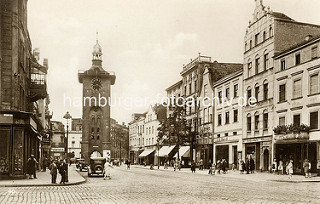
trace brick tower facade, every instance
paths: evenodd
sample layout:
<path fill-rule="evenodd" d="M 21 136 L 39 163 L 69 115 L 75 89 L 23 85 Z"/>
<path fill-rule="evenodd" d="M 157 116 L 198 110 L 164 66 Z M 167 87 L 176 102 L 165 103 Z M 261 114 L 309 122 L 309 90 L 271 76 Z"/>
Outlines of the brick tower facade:
<path fill-rule="evenodd" d="M 82 131 L 81 152 L 83 158 L 88 161 L 90 157 L 102 156 L 105 157 L 110 157 L 111 146 L 110 139 L 110 107 L 107 101 L 110 97 L 111 87 L 115 82 L 115 75 L 110 72 L 105 71 L 102 66 L 102 50 L 97 39 L 97 42 L 93 49 L 92 67 L 86 71 L 78 74 L 79 82 L 83 84 L 83 113 L 82 117 L 83 125 Z M 102 98 L 106 100 L 98 100 Z"/>

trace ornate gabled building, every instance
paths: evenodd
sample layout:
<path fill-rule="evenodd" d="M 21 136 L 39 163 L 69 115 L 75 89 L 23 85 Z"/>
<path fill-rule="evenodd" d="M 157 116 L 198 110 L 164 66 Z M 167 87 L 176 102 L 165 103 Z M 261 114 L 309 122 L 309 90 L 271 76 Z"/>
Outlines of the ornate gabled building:
<path fill-rule="evenodd" d="M 247 106 L 243 108 L 243 140 L 244 146 L 243 159 L 250 155 L 254 158 L 256 165 L 256 169 L 269 170 L 271 162 L 274 157 L 273 146 L 272 142 L 274 122 L 276 118 L 274 114 L 274 105 L 278 103 L 274 99 L 274 95 L 276 90 L 274 86 L 275 80 L 274 56 L 301 41 L 308 35 L 317 35 L 320 31 L 320 26 L 306 23 L 298 22 L 294 20 L 282 13 L 274 12 L 264 6 L 262 0 L 255 0 L 256 4 L 252 19 L 247 27 L 244 39 L 244 53 L 243 90 L 247 97 L 255 97 L 257 101 L 255 107 Z"/>
<path fill-rule="evenodd" d="M 114 85 L 116 77 L 114 73 L 104 70 L 102 66 L 102 49 L 97 40 L 97 44 L 93 47 L 92 60 L 92 64 L 91 68 L 78 74 L 79 82 L 83 84 L 83 99 L 82 132 L 81 153 L 83 158 L 88 161 L 91 156 L 101 156 L 111 158 L 110 123 L 110 106 L 109 102 L 111 91 L 111 85 Z M 106 100 L 101 100 L 102 97 Z"/>

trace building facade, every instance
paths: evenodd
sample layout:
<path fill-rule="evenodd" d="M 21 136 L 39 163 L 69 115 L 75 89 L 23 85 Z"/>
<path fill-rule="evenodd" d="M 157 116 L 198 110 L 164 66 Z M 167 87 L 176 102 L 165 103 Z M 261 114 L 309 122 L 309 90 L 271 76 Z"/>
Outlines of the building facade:
<path fill-rule="evenodd" d="M 75 158 L 81 158 L 81 150 L 82 132 L 82 122 L 81 118 L 72 118 L 71 121 L 71 129 L 68 133 L 68 153 L 73 153 Z"/>
<path fill-rule="evenodd" d="M 129 157 L 132 163 L 137 164 L 141 161 L 139 161 L 139 156 L 142 151 L 143 153 L 144 147 L 143 149 L 144 143 L 144 136 L 145 132 L 144 123 L 146 115 L 146 113 L 140 114 L 136 113 L 132 115 L 132 121 L 128 123 L 129 129 L 129 147 L 130 151 L 129 153 Z"/>
<path fill-rule="evenodd" d="M 111 118 L 111 159 L 113 160 L 124 161 L 128 160 L 129 156 L 129 128 L 124 123 L 120 124 L 114 119 Z"/>
<path fill-rule="evenodd" d="M 243 157 L 246 158 L 250 155 L 254 158 L 256 169 L 263 170 L 269 170 L 273 156 L 272 146 L 273 130 L 275 118 L 273 107 L 277 103 L 274 99 L 274 80 L 275 73 L 273 56 L 285 50 L 299 42 L 307 35 L 314 35 L 319 33 L 319 26 L 298 22 L 294 20 L 282 13 L 274 12 L 264 6 L 262 0 L 256 0 L 256 6 L 254 11 L 253 18 L 250 22 L 246 30 L 244 41 L 244 67 L 243 78 L 244 78 L 243 87 L 244 94 L 249 98 L 254 97 L 257 101 L 255 106 L 246 106 L 243 110 L 243 138 L 244 148 Z"/>
<path fill-rule="evenodd" d="M 80 72 L 78 75 L 79 82 L 83 84 L 83 99 L 82 132 L 81 153 L 83 158 L 88 162 L 90 157 L 97 157 L 101 156 L 110 158 L 111 151 L 110 130 L 111 129 L 110 122 L 110 104 L 106 102 L 110 99 L 111 87 L 115 82 L 115 75 L 111 72 L 105 71 L 102 66 L 102 49 L 97 40 L 97 42 L 93 49 L 92 58 L 92 67 L 88 70 L 84 72 Z M 101 102 L 101 97 L 105 97 L 105 101 Z"/>
<path fill-rule="evenodd" d="M 51 121 L 52 130 L 51 145 L 50 158 L 51 160 L 55 159 L 59 161 L 60 159 L 64 159 L 65 158 L 66 138 L 65 129 L 63 123 L 59 121 Z"/>
<path fill-rule="evenodd" d="M 274 97 L 275 105 L 274 111 L 275 119 L 274 138 L 273 142 L 274 158 L 285 163 L 289 162 L 289 160 L 293 160 L 295 173 L 303 173 L 303 160 L 308 159 L 311 163 L 311 173 L 320 172 L 320 125 L 319 121 L 320 99 L 320 80 L 319 76 L 320 72 L 320 53 L 319 55 L 320 40 L 319 35 L 315 36 L 308 35 L 303 41 L 299 42 L 294 46 L 283 52 L 279 53 L 274 57 L 275 83 L 275 93 Z"/>
<path fill-rule="evenodd" d="M 214 90 L 214 94 L 216 97 L 214 103 L 214 156 L 215 154 L 214 160 L 215 164 L 218 160 L 226 159 L 230 167 L 234 164 L 237 166 L 238 160 L 242 159 L 242 152 L 243 148 L 242 144 L 242 105 L 244 102 L 241 98 L 243 95 L 242 89 L 243 77 L 243 72 L 244 71 L 240 70 L 225 77 L 216 82 L 213 86 Z"/>
<path fill-rule="evenodd" d="M 0 1 L 0 99 L 0 140 L 2 141 L 0 145 L 0 175 L 17 176 L 26 174 L 26 162 L 32 153 L 39 162 L 41 160 L 42 152 L 41 144 L 43 137 L 47 137 L 48 127 L 46 109 L 47 87 L 46 89 L 47 60 L 45 60 L 44 65 L 40 65 L 33 52 L 30 38 L 27 26 L 27 0 L 14 0 L 10 1 Z M 47 148 L 44 149 L 47 155 Z"/>

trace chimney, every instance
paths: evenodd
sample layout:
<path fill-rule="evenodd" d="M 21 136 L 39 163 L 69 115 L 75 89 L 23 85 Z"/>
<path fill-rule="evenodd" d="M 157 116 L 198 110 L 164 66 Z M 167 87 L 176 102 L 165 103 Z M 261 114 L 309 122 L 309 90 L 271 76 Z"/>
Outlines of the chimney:
<path fill-rule="evenodd" d="M 33 51 L 33 54 L 36 60 L 39 61 L 40 59 L 40 49 L 39 48 L 35 48 Z"/>
<path fill-rule="evenodd" d="M 44 65 L 47 69 L 48 67 L 48 60 L 49 59 L 45 58 L 43 60 L 43 67 Z"/>

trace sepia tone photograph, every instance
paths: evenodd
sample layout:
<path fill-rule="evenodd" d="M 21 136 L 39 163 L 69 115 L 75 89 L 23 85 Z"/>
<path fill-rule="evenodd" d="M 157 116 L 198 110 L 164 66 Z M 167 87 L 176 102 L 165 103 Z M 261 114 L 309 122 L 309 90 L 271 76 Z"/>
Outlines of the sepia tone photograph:
<path fill-rule="evenodd" d="M 65 204 L 74 203 L 179 203 L 320 203 L 320 0 L 310 0 L 121 0 L 0 0 L 0 203 L 28 204 L 39 203 Z"/>

